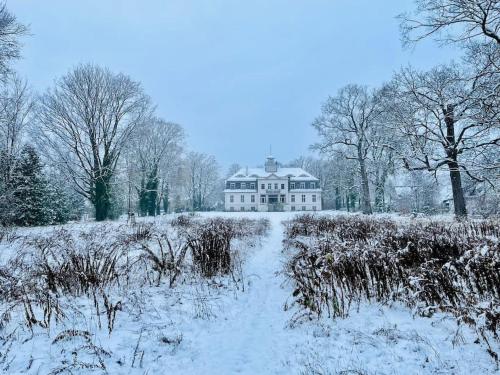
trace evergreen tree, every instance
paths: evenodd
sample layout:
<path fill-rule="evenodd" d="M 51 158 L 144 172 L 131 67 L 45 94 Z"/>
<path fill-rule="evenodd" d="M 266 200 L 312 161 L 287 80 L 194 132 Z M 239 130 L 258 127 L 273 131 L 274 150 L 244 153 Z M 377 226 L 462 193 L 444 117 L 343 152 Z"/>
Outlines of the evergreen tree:
<path fill-rule="evenodd" d="M 52 222 L 51 205 L 49 190 L 47 182 L 43 174 L 43 166 L 38 155 L 32 146 L 26 145 L 22 150 L 18 161 L 14 167 L 10 189 L 13 193 L 16 214 L 14 220 L 14 224 L 22 226 L 45 225 Z"/>

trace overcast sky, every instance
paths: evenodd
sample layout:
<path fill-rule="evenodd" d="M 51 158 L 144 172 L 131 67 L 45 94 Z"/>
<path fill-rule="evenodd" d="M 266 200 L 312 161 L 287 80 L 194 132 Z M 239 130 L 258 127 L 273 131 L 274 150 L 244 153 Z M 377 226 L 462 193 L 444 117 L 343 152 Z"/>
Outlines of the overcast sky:
<path fill-rule="evenodd" d="M 375 86 L 389 79 L 394 71 L 407 64 L 424 68 L 449 61 L 454 54 L 430 41 L 420 44 L 414 50 L 404 50 L 401 45 L 396 15 L 413 7 L 412 0 L 254 0 L 250 1 L 222 0 L 91 0 L 79 1 L 57 0 L 8 0 L 7 5 L 23 23 L 30 25 L 32 36 L 26 38 L 22 61 L 17 62 L 17 70 L 29 80 L 36 91 L 42 91 L 78 63 L 93 62 L 127 74 L 141 82 L 157 106 L 158 115 L 183 125 L 187 133 L 187 143 L 190 149 L 215 155 L 222 166 L 227 167 L 233 162 L 250 166 L 262 164 L 271 144 L 276 157 L 283 163 L 308 152 L 309 145 L 316 140 L 316 134 L 310 125 L 324 100 L 349 82 Z"/>

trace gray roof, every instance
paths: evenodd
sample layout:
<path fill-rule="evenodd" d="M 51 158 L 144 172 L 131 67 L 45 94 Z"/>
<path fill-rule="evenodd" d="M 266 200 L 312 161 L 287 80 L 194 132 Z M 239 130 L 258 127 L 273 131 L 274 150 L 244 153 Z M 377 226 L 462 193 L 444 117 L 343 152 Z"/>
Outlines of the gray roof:
<path fill-rule="evenodd" d="M 301 168 L 284 168 L 278 167 L 277 172 L 266 172 L 264 168 L 243 168 L 226 180 L 229 181 L 250 181 L 255 180 L 258 178 L 265 178 L 273 176 L 273 175 L 279 178 L 286 178 L 290 177 L 291 180 L 298 181 L 318 181 L 318 179 L 307 172 Z"/>

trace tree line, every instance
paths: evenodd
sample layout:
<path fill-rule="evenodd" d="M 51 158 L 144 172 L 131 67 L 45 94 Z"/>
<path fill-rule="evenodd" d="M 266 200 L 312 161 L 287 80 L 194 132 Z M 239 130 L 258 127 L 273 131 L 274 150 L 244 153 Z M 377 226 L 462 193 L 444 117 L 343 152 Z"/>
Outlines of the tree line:
<path fill-rule="evenodd" d="M 468 213 L 497 214 L 500 210 L 499 182 L 500 178 L 500 39 L 500 8 L 498 0 L 417 0 L 415 13 L 400 15 L 402 41 L 409 46 L 433 36 L 441 43 L 459 46 L 464 51 L 460 61 L 434 67 L 427 72 L 406 66 L 394 74 L 391 80 L 376 88 L 349 83 L 324 102 L 319 115 L 312 124 L 320 140 L 311 147 L 321 155 L 319 159 L 302 157 L 288 163 L 305 169 L 320 179 L 324 208 L 370 213 L 391 211 L 437 213 L 442 209 L 442 201 L 452 202 L 456 216 L 463 219 Z M 157 116 L 153 102 L 139 83 L 128 76 L 94 64 L 81 64 L 55 80 L 53 86 L 41 93 L 34 93 L 28 83 L 16 74 L 12 64 L 21 56 L 21 41 L 29 31 L 3 4 L 0 8 L 0 224 L 37 225 L 61 223 L 78 218 L 90 211 L 97 220 L 112 219 L 128 211 L 152 216 L 167 212 L 218 208 L 223 188 L 217 162 L 213 156 L 187 150 L 184 127 Z M 230 167 L 229 175 L 237 170 L 237 165 Z M 443 185 L 450 189 L 443 194 Z"/>
<path fill-rule="evenodd" d="M 40 94 L 35 94 L 26 81 L 21 79 L 12 68 L 13 62 L 21 56 L 21 39 L 28 34 L 28 29 L 2 4 L 0 8 L 0 174 L 0 222 L 4 225 L 39 225 L 61 223 L 78 218 L 86 211 L 85 202 L 90 202 L 95 219 L 99 221 L 114 218 L 127 211 L 151 216 L 174 210 L 213 210 L 219 181 L 217 161 L 211 156 L 186 150 L 183 126 L 158 117 L 151 99 L 144 91 L 140 83 L 122 73 L 115 73 L 106 68 L 93 64 L 81 64 L 56 80 L 53 86 Z"/>
<path fill-rule="evenodd" d="M 430 177 L 437 181 L 443 175 L 439 172 L 447 172 L 455 216 L 462 219 L 468 215 L 467 196 L 473 205 L 473 212 L 500 213 L 500 199 L 498 189 L 500 178 L 500 3 L 496 0 L 417 0 L 415 13 L 400 15 L 402 38 L 405 45 L 412 45 L 425 38 L 436 37 L 440 43 L 458 46 L 464 51 L 460 62 L 452 62 L 423 71 L 410 67 L 401 68 L 390 81 L 377 88 L 354 84 L 347 85 L 326 100 L 313 124 L 321 140 L 313 146 L 327 162 L 324 170 L 336 169 L 331 177 L 335 191 L 326 193 L 332 195 L 336 208 L 342 203 L 348 208 L 355 208 L 356 202 L 363 213 L 394 210 L 395 206 L 387 203 L 388 186 L 397 186 L 400 181 L 415 192 L 419 189 L 413 209 L 420 210 L 419 201 L 433 195 Z M 358 172 L 353 180 L 349 172 L 354 170 Z"/>

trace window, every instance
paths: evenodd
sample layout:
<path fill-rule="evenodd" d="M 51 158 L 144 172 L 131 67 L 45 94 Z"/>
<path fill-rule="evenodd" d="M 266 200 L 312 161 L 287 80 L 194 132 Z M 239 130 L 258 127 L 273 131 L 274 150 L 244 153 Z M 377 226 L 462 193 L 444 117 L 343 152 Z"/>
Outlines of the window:
<path fill-rule="evenodd" d="M 268 185 L 268 190 L 271 190 L 272 189 L 272 185 L 270 182 Z"/>
<path fill-rule="evenodd" d="M 230 207 L 230 211 L 234 211 L 234 207 Z"/>
<path fill-rule="evenodd" d="M 316 187 L 315 182 L 311 182 L 310 185 L 311 189 L 315 189 Z"/>
<path fill-rule="evenodd" d="M 241 195 L 240 198 L 241 203 L 244 203 L 245 201 L 245 196 L 243 195 Z"/>
<path fill-rule="evenodd" d="M 301 189 L 305 189 L 305 182 L 301 182 L 300 185 L 300 187 Z"/>
<path fill-rule="evenodd" d="M 306 201 L 306 195 L 304 194 L 302 194 L 301 199 L 302 203 L 305 203 Z"/>
<path fill-rule="evenodd" d="M 295 202 L 295 195 L 291 195 L 291 202 Z"/>
<path fill-rule="evenodd" d="M 241 189 L 246 189 L 246 183 L 242 182 L 241 185 Z"/>
<path fill-rule="evenodd" d="M 312 207 L 315 212 L 317 208 L 316 207 L 316 206 L 314 206 Z"/>
<path fill-rule="evenodd" d="M 281 184 L 281 190 L 284 190 L 285 188 L 285 184 Z"/>
<path fill-rule="evenodd" d="M 250 183 L 250 189 L 253 189 L 251 190 L 255 189 L 255 183 Z"/>
<path fill-rule="evenodd" d="M 285 203 L 285 195 L 280 195 L 280 203 Z"/>
<path fill-rule="evenodd" d="M 254 206 L 252 206 L 251 209 L 251 211 L 256 211 L 256 207 Z"/>
<path fill-rule="evenodd" d="M 312 202 L 315 203 L 316 201 L 316 195 L 312 195 Z"/>
<path fill-rule="evenodd" d="M 245 211 L 245 207 L 243 205 L 240 209 L 241 211 Z"/>
<path fill-rule="evenodd" d="M 234 203 L 234 196 L 232 195 L 230 195 L 230 203 Z"/>
<path fill-rule="evenodd" d="M 255 203 L 255 195 L 251 195 L 251 203 Z"/>
<path fill-rule="evenodd" d="M 306 206 L 302 206 L 302 211 L 306 211 Z"/>
<path fill-rule="evenodd" d="M 261 184 L 261 189 L 264 190 L 265 188 L 265 184 Z"/>
<path fill-rule="evenodd" d="M 290 189 L 295 189 L 295 184 L 296 183 L 292 182 L 290 184 Z"/>
<path fill-rule="evenodd" d="M 296 210 L 295 206 L 291 206 L 291 211 L 295 211 Z"/>
<path fill-rule="evenodd" d="M 262 203 L 266 203 L 266 197 L 265 195 L 261 195 L 260 198 L 260 202 Z"/>
<path fill-rule="evenodd" d="M 235 183 L 230 183 L 230 189 L 235 189 Z"/>
<path fill-rule="evenodd" d="M 278 190 L 278 183 L 275 183 L 274 185 L 274 189 L 277 190 Z"/>

